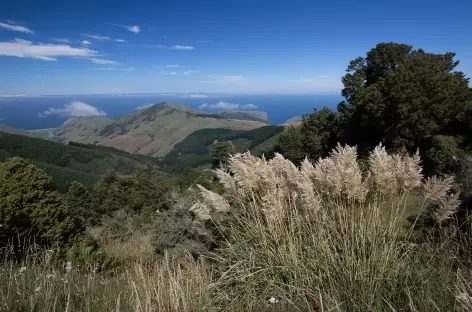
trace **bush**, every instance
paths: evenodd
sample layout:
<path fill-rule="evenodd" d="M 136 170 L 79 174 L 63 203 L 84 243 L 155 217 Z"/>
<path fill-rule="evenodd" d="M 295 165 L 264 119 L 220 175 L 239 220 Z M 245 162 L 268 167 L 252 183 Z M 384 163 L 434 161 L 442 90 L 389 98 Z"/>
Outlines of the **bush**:
<path fill-rule="evenodd" d="M 20 158 L 12 158 L 0 164 L 0 243 L 4 246 L 9 242 L 15 244 L 19 241 L 31 240 L 40 245 L 66 245 L 71 242 L 76 235 L 80 234 L 83 229 L 81 224 L 74 223 L 67 205 L 57 192 L 53 189 L 50 178 L 42 170 Z"/>

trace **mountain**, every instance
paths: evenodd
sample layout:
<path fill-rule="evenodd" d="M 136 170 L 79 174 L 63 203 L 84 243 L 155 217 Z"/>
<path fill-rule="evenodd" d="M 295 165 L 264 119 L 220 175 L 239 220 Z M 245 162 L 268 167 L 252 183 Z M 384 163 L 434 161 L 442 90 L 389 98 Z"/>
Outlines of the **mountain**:
<path fill-rule="evenodd" d="M 225 111 L 221 111 L 217 113 L 219 115 L 225 118 L 229 119 L 250 120 L 259 121 L 267 123 L 268 121 L 268 116 L 266 112 L 260 111 L 245 111 L 231 110 L 227 110 Z"/>
<path fill-rule="evenodd" d="M 23 130 L 14 128 L 10 126 L 4 124 L 0 124 L 0 131 L 2 132 L 14 134 L 22 134 L 26 135 L 29 133 Z"/>
<path fill-rule="evenodd" d="M 75 143 L 64 144 L 48 140 L 21 135 L 8 133 L 0 131 L 0 162 L 11 157 L 19 156 L 31 161 L 44 170 L 52 177 L 52 182 L 59 191 L 66 192 L 71 182 L 76 181 L 80 182 L 88 187 L 92 187 L 107 170 L 113 169 L 123 173 L 132 173 L 139 165 L 156 164 L 157 160 L 155 158 L 139 155 L 132 155 L 122 151 L 102 146 L 87 145 Z"/>
<path fill-rule="evenodd" d="M 266 125 L 266 126 L 248 131 L 241 131 L 222 128 L 208 129 L 201 129 L 194 132 L 178 143 L 173 148 L 159 163 L 160 167 L 164 170 L 174 172 L 180 172 L 189 167 L 197 167 L 211 164 L 211 159 L 210 155 L 214 143 L 219 140 L 230 141 L 236 152 L 243 152 L 249 150 L 255 155 L 259 155 L 270 152 L 277 142 L 278 138 L 284 130 L 285 126 L 280 126 Z"/>
<path fill-rule="evenodd" d="M 243 114 L 245 119 L 228 118 L 232 116 L 217 114 L 211 114 L 194 109 L 182 104 L 165 102 L 141 109 L 114 120 L 102 117 L 85 117 L 73 118 L 67 121 L 59 128 L 48 130 L 50 137 L 62 142 L 68 142 L 72 141 L 81 143 L 96 144 L 116 148 L 134 154 L 140 154 L 161 157 L 171 151 L 175 144 L 179 142 L 195 131 L 202 129 L 219 128 L 234 130 L 251 130 L 267 125 L 267 123 L 253 118 L 249 120 L 248 114 Z M 46 135 L 40 132 L 35 135 Z"/>

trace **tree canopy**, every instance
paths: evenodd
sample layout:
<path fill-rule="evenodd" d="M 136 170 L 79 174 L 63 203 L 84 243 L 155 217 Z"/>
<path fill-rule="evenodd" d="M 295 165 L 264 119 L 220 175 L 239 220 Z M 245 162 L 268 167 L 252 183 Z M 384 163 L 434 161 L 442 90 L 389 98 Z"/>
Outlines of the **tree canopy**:
<path fill-rule="evenodd" d="M 380 143 L 388 148 L 397 152 L 414 152 L 418 147 L 425 156 L 425 168 L 428 173 L 441 172 L 450 167 L 448 163 L 453 154 L 471 150 L 472 126 L 472 94 L 468 79 L 463 72 L 455 70 L 460 61 L 454 60 L 455 54 L 450 52 L 442 54 L 428 53 L 421 49 L 416 50 L 408 44 L 391 43 L 380 43 L 363 57 L 356 58 L 349 63 L 346 75 L 341 79 L 344 87 L 341 93 L 346 99 L 338 105 L 338 112 L 333 112 L 325 108 L 304 117 L 299 130 L 301 143 L 295 152 L 292 147 L 290 155 L 296 155 L 294 162 L 305 156 L 314 159 L 327 154 L 338 142 L 358 146 L 361 153 L 368 151 Z M 286 144 L 288 137 L 294 135 L 293 131 L 282 136 L 279 145 Z M 293 147 L 295 143 L 287 144 Z"/>

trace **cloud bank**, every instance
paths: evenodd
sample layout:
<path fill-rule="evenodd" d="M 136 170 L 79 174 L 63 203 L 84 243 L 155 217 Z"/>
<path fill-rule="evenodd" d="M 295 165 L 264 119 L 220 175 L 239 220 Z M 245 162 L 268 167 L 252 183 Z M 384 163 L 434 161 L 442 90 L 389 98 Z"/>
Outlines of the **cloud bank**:
<path fill-rule="evenodd" d="M 253 104 L 240 104 L 228 102 L 220 101 L 218 102 L 213 104 L 207 103 L 205 103 L 199 106 L 199 109 L 214 110 L 248 110 L 257 109 L 258 107 L 257 105 Z"/>
<path fill-rule="evenodd" d="M 26 27 L 20 25 L 16 25 L 10 22 L 8 23 L 0 22 L 0 28 L 1 28 L 12 31 L 21 32 L 31 34 L 35 33 L 30 29 Z"/>
<path fill-rule="evenodd" d="M 39 59 L 45 61 L 56 61 L 58 57 L 89 57 L 95 55 L 96 51 L 84 47 L 78 48 L 74 48 L 68 45 L 62 44 L 34 44 L 30 41 L 16 38 L 15 40 L 8 42 L 0 42 L 0 55 L 17 57 Z"/>
<path fill-rule="evenodd" d="M 193 46 L 189 46 L 177 45 L 172 46 L 158 45 L 159 48 L 169 49 L 178 50 L 193 50 L 194 48 Z"/>
<path fill-rule="evenodd" d="M 183 98 L 196 99 L 204 99 L 209 97 L 208 95 L 204 94 L 188 94 L 180 96 Z"/>
<path fill-rule="evenodd" d="M 113 65 L 118 63 L 115 61 L 104 59 L 94 58 L 89 59 L 95 64 L 106 65 Z"/>
<path fill-rule="evenodd" d="M 82 35 L 96 40 L 103 41 L 113 41 L 122 43 L 126 42 L 125 40 L 121 39 L 115 39 L 108 36 L 97 35 L 91 34 L 84 34 Z"/>
<path fill-rule="evenodd" d="M 43 112 L 38 114 L 38 117 L 44 117 L 57 115 L 58 116 L 74 117 L 91 116 L 106 116 L 106 113 L 102 110 L 84 102 L 76 101 L 68 104 L 61 108 L 53 108 L 51 107 L 47 110 Z"/>
<path fill-rule="evenodd" d="M 107 24 L 115 26 L 120 27 L 127 29 L 127 30 L 137 34 L 138 33 L 140 32 L 140 27 L 136 25 L 129 26 L 125 25 L 111 23 L 107 23 Z"/>

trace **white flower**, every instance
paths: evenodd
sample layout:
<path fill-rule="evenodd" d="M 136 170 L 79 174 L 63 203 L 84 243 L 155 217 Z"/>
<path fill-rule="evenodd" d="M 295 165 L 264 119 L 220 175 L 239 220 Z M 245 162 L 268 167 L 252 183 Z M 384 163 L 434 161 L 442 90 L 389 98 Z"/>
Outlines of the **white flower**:
<path fill-rule="evenodd" d="M 72 262 L 68 261 L 66 264 L 66 267 L 65 268 L 67 272 L 70 272 L 72 269 Z"/>
<path fill-rule="evenodd" d="M 269 304 L 275 304 L 279 302 L 279 300 L 274 297 L 272 297 L 268 300 L 269 302 Z"/>
<path fill-rule="evenodd" d="M 20 274 L 24 272 L 26 269 L 26 267 L 24 266 L 20 268 L 19 271 Z"/>

